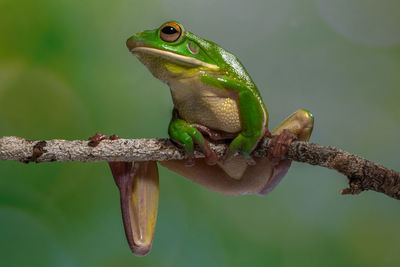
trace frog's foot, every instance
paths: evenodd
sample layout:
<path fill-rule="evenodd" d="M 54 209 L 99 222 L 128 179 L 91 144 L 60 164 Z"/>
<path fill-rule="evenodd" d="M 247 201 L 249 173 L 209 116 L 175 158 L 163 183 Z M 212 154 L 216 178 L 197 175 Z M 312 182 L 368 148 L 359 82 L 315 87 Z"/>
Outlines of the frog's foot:
<path fill-rule="evenodd" d="M 131 249 L 134 254 L 140 256 L 146 255 L 151 249 L 155 226 L 158 208 L 158 200 L 159 188 L 157 164 L 151 161 L 146 162 L 136 162 L 132 167 L 132 162 L 108 162 L 115 182 L 120 192 L 120 198 L 122 215 L 126 238 Z M 88 146 L 96 147 L 102 140 L 116 140 L 121 138 L 115 135 L 108 137 L 103 134 L 97 133 L 89 138 Z"/>
<path fill-rule="evenodd" d="M 272 142 L 271 146 L 268 151 L 269 158 L 275 163 L 279 162 L 287 152 L 288 149 L 292 141 L 297 140 L 301 141 L 305 141 L 309 140 L 313 127 L 314 120 L 312 115 L 308 110 L 302 109 L 293 113 L 272 131 Z"/>
<path fill-rule="evenodd" d="M 237 135 L 235 139 L 231 142 L 227 151 L 224 157 L 224 162 L 226 162 L 230 160 L 234 157 L 237 152 L 240 152 L 240 155 L 244 157 L 246 160 L 248 165 L 254 165 L 255 163 L 254 159 L 252 158 L 250 154 L 254 149 L 259 141 L 260 137 L 256 135 L 250 136 L 246 136 L 241 133 Z"/>
<path fill-rule="evenodd" d="M 273 165 L 273 174 L 259 194 L 264 195 L 271 191 L 277 186 L 289 169 L 291 164 L 291 160 L 281 159 L 282 156 L 286 154 L 291 142 L 294 140 L 303 141 L 308 141 L 310 137 L 313 127 L 313 117 L 311 113 L 306 110 L 298 110 L 287 118 L 276 128 L 272 132 L 272 143 L 268 151 L 268 156 L 267 160 Z"/>
<path fill-rule="evenodd" d="M 233 139 L 235 138 L 237 134 L 235 134 L 219 131 L 213 130 L 207 127 L 202 125 L 194 124 L 194 127 L 198 130 L 203 134 L 206 134 L 211 140 L 216 141 L 229 139 Z"/>
<path fill-rule="evenodd" d="M 150 161 L 144 162 L 137 162 L 133 165 L 129 162 L 115 162 L 109 163 L 111 168 L 112 173 L 120 193 L 120 200 L 123 223 L 127 240 L 132 252 L 136 255 L 143 256 L 149 253 L 151 249 L 154 233 L 158 209 L 159 179 L 157 166 L 156 162 Z"/>
<path fill-rule="evenodd" d="M 271 161 L 273 163 L 276 165 L 282 160 L 283 160 L 288 150 L 290 145 L 293 141 L 297 139 L 297 136 L 289 131 L 288 129 L 284 129 L 279 135 L 273 135 L 271 139 L 271 142 L 267 152 L 268 152 L 268 157 Z"/>
<path fill-rule="evenodd" d="M 169 131 L 171 139 L 179 144 L 183 146 L 187 154 L 188 158 L 185 165 L 188 166 L 193 166 L 195 161 L 194 158 L 194 144 L 198 145 L 204 154 L 207 164 L 211 165 L 215 165 L 218 161 L 218 157 L 214 151 L 210 147 L 209 143 L 202 134 L 195 126 L 186 123 L 182 125 L 173 125 L 173 127 L 170 126 L 170 131 Z"/>

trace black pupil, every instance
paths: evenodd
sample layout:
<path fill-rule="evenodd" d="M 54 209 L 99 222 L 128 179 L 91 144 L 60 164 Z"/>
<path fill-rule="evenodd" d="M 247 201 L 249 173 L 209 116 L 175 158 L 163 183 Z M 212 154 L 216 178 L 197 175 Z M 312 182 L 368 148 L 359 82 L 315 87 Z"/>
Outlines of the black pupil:
<path fill-rule="evenodd" d="M 161 31 L 165 34 L 174 34 L 178 32 L 174 27 L 170 26 L 165 26 Z"/>

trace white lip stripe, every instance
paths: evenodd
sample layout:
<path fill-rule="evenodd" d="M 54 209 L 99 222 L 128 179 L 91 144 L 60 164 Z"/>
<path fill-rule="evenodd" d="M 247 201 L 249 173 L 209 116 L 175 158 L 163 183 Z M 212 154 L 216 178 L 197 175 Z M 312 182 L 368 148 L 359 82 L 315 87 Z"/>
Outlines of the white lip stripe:
<path fill-rule="evenodd" d="M 131 50 L 131 52 L 141 52 L 141 51 L 149 53 L 155 54 L 169 58 L 171 58 L 191 64 L 199 66 L 207 67 L 208 68 L 218 70 L 219 68 L 218 66 L 201 61 L 195 58 L 185 56 L 174 53 L 173 52 L 165 51 L 158 49 L 147 47 L 136 47 Z"/>

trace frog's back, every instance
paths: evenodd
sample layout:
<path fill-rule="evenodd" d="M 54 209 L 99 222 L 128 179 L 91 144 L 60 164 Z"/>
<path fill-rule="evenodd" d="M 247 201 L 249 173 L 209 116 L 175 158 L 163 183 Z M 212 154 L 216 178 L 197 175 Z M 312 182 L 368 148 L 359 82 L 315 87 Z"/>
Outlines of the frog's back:
<path fill-rule="evenodd" d="M 257 95 L 260 96 L 260 94 L 256 86 L 251 77 L 243 65 L 237 57 L 228 51 L 221 47 L 215 43 L 201 38 L 195 35 L 188 32 L 188 37 L 195 41 L 207 54 L 211 58 L 215 61 L 219 63 L 220 70 L 218 71 L 228 76 L 235 79 L 244 84 Z"/>

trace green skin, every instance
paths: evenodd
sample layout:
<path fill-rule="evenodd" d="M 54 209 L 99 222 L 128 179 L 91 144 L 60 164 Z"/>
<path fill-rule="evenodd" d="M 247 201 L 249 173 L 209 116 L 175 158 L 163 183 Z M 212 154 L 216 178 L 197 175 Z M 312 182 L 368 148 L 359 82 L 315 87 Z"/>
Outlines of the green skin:
<path fill-rule="evenodd" d="M 194 145 L 196 142 L 209 158 L 214 158 L 208 162 L 215 165 L 215 157 L 198 126 L 206 128 L 208 132 L 217 132 L 220 137 L 216 139 L 233 138 L 224 161 L 231 159 L 236 152 L 240 152 L 247 162 L 252 162 L 250 155 L 262 137 L 269 133 L 267 128 L 268 122 L 268 114 L 258 89 L 241 63 L 235 56 L 214 43 L 203 39 L 185 30 L 182 25 L 174 21 L 166 23 L 176 23 L 183 30 L 177 41 L 167 42 L 160 37 L 164 24 L 159 28 L 138 33 L 127 40 L 127 45 L 130 51 L 138 56 L 139 60 L 146 65 L 155 77 L 165 82 L 170 86 L 175 106 L 174 114 L 169 126 L 169 134 L 171 138 L 182 145 L 191 157 L 194 151 Z M 185 120 L 182 115 L 186 110 L 176 106 L 184 100 L 199 96 L 195 93 L 203 90 L 211 92 L 217 95 L 235 100 L 238 116 L 240 120 L 240 129 L 233 130 L 226 128 L 215 129 L 215 125 L 221 122 L 206 125 L 197 119 Z M 309 140 L 313 125 L 312 114 L 305 110 L 299 110 L 278 126 L 272 133 L 279 135 L 285 128 L 300 140 Z M 186 94 L 185 90 L 192 92 L 192 96 L 176 99 L 174 91 Z M 217 117 L 223 117 L 223 110 L 211 114 Z M 234 117 L 235 112 L 229 109 L 229 115 Z M 199 113 L 195 118 L 200 118 L 204 115 Z M 190 79 L 190 83 L 184 82 Z"/>
<path fill-rule="evenodd" d="M 247 72 L 237 58 L 216 44 L 198 37 L 190 32 L 184 31 L 180 38 L 175 42 L 171 43 L 163 41 L 160 37 L 160 28 L 143 32 L 131 37 L 127 42 L 138 46 L 142 46 L 155 48 L 163 51 L 167 51 L 188 57 L 194 58 L 198 60 L 218 67 L 217 71 L 213 68 L 203 67 L 198 70 L 209 71 L 200 75 L 200 80 L 207 85 L 221 90 L 230 91 L 237 96 L 242 130 L 233 140 L 230 145 L 229 154 L 226 158 L 229 158 L 239 150 L 244 157 L 249 158 L 251 152 L 266 132 L 268 120 L 268 114 L 259 92 L 256 86 Z M 198 130 L 189 123 L 187 123 L 176 117 L 171 122 L 169 128 L 169 133 L 172 139 L 182 144 L 190 155 L 193 153 L 193 139 L 205 151 L 202 135 Z M 191 53 L 188 47 L 188 43 L 198 46 L 199 52 L 196 54 Z"/>

